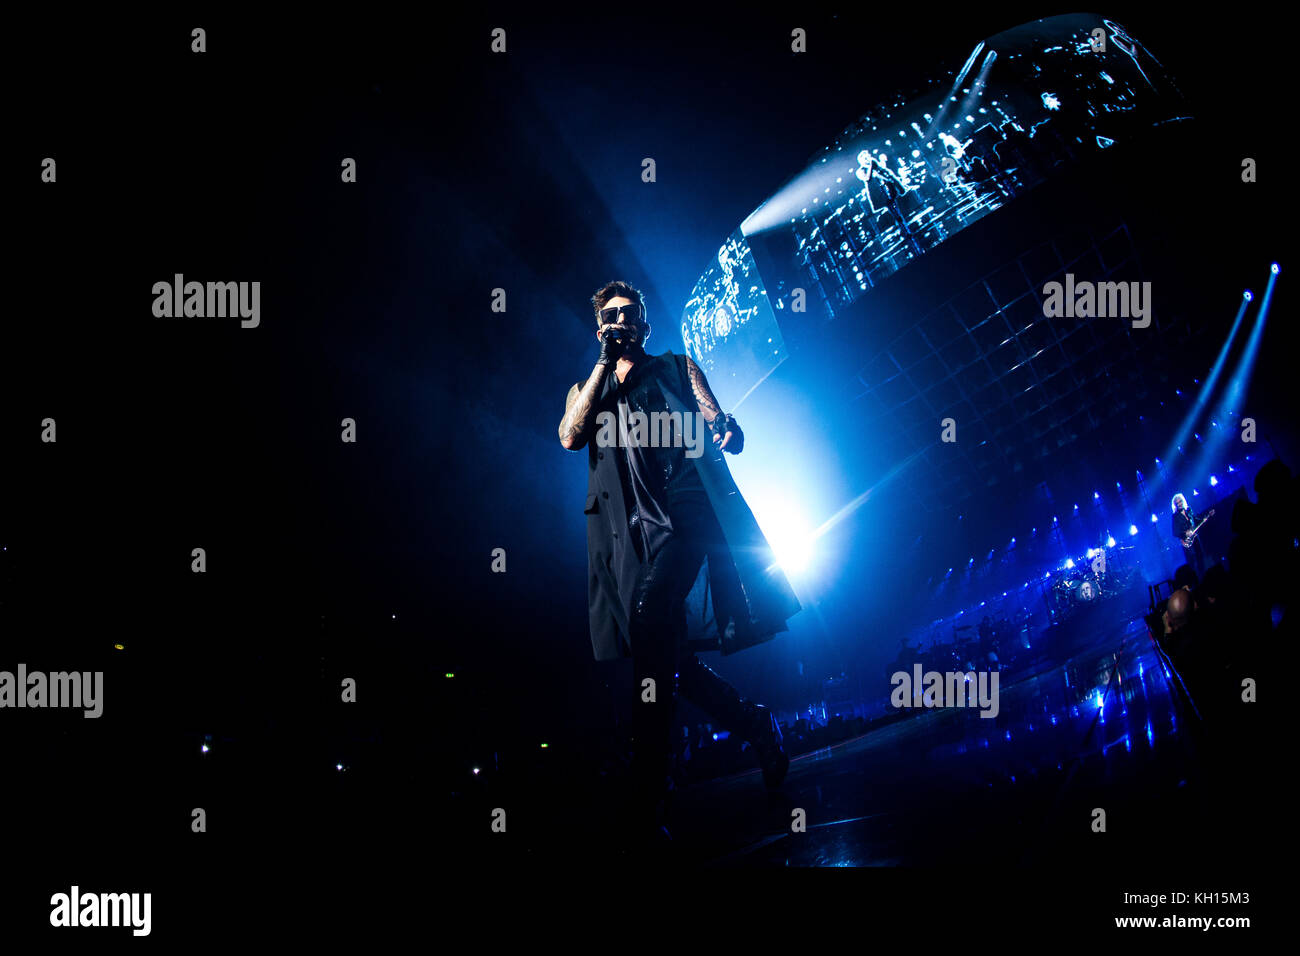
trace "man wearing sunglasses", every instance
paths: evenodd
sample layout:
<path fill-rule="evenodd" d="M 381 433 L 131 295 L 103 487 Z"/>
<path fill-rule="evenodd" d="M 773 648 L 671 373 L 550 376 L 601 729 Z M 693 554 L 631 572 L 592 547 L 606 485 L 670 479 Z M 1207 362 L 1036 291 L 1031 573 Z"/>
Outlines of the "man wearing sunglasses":
<path fill-rule="evenodd" d="M 734 417 L 723 413 L 700 367 L 689 357 L 668 352 L 653 357 L 644 350 L 651 330 L 641 293 L 625 282 L 610 282 L 592 297 L 600 354 L 588 378 L 570 388 L 559 430 L 560 443 L 568 450 L 588 449 L 589 479 L 587 498 L 589 621 L 594 656 L 600 661 L 632 656 L 635 686 L 633 779 L 636 821 L 660 841 L 667 835 L 662 825 L 675 693 L 681 693 L 753 747 L 768 788 L 778 788 L 790 765 L 775 717 L 762 706 L 746 699 L 695 656 L 694 649 L 719 649 L 725 655 L 771 639 L 801 607 L 721 456 L 741 453 L 745 438 Z M 706 640 L 688 641 L 686 600 L 706 559 L 713 617 L 705 626 Z M 673 440 L 648 442 L 627 426 L 637 412 L 673 423 Z M 711 437 L 699 455 L 685 451 L 692 424 Z"/>

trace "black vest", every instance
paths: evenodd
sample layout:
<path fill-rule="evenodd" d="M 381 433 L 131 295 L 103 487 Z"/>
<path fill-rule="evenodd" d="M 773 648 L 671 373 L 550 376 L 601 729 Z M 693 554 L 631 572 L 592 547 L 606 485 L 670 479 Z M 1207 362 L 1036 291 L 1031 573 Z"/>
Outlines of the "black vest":
<path fill-rule="evenodd" d="M 692 619 L 705 619 L 704 638 L 691 641 L 696 649 L 720 649 L 724 655 L 771 639 L 777 633 L 788 629 L 786 623 L 801 607 L 728 469 L 722 453 L 707 439 L 701 457 L 686 460 L 697 472 L 726 541 L 726 549 L 708 553 L 708 603 L 687 608 Z M 642 565 L 627 524 L 628 510 L 620 464 L 623 449 L 600 446 L 594 435 L 588 445 L 589 479 L 584 511 L 587 518 L 589 568 L 588 577 L 590 634 L 595 660 L 611 660 L 631 655 L 628 621 L 632 594 Z M 647 359 L 657 365 L 655 369 L 668 409 L 685 415 L 699 413 L 690 386 L 685 357 L 669 352 Z M 596 414 L 607 411 L 615 414 L 617 379 L 611 370 L 598 399 Z M 697 586 L 692 596 L 704 594 Z"/>

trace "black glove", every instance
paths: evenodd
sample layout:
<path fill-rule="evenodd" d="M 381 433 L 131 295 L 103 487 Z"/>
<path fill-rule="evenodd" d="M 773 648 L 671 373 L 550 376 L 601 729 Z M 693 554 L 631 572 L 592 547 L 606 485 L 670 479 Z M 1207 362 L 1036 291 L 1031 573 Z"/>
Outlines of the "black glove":
<path fill-rule="evenodd" d="M 737 455 L 743 447 L 743 434 L 733 416 L 726 414 L 719 414 L 710 422 L 706 423 L 713 435 L 717 437 L 717 446 L 725 438 L 728 431 L 734 433 L 726 451 Z"/>
<path fill-rule="evenodd" d="M 625 342 L 618 337 L 620 332 L 611 325 L 601 330 L 601 347 L 597 365 L 612 365 L 623 355 L 626 349 Z"/>

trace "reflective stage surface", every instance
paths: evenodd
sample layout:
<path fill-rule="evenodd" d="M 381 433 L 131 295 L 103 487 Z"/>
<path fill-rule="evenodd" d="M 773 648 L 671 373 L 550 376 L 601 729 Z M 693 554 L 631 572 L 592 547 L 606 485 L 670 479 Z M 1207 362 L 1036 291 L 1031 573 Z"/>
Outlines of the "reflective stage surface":
<path fill-rule="evenodd" d="M 1052 638 L 1056 649 L 1031 672 L 1003 675 L 997 717 L 985 718 L 975 708 L 910 710 L 908 716 L 843 743 L 794 759 L 781 796 L 767 798 L 756 771 L 675 792 L 670 822 L 679 858 L 726 865 L 848 866 L 869 865 L 942 866 L 985 865 L 1028 866 L 1159 860 L 1162 866 L 1232 858 L 1232 848 L 1250 840 L 1258 767 L 1242 728 L 1210 734 L 1174 692 L 1174 675 L 1162 664 L 1142 618 L 1141 597 L 1130 594 L 1075 620 L 1073 632 Z M 799 809 L 806 813 L 806 833 L 791 832 Z M 1104 811 L 1105 832 L 1097 832 L 1098 811 Z"/>

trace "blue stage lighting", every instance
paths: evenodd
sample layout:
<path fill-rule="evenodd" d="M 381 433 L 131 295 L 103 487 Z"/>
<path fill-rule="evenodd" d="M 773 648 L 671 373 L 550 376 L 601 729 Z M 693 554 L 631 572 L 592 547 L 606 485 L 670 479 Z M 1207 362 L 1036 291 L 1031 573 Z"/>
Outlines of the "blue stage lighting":
<path fill-rule="evenodd" d="M 1155 524 L 1158 520 L 1157 515 L 1153 513 L 1151 516 L 1151 522 Z"/>
<path fill-rule="evenodd" d="M 1108 535 L 1106 543 L 1106 547 L 1111 548 L 1115 547 L 1116 541 L 1112 536 Z"/>
<path fill-rule="evenodd" d="M 805 570 L 811 561 L 813 536 L 802 516 L 790 510 L 785 510 L 771 516 L 770 524 L 771 528 L 768 539 L 778 563 L 787 574 L 796 575 Z M 765 512 L 765 519 L 769 515 Z"/>
<path fill-rule="evenodd" d="M 1068 558 L 1064 567 L 1072 569 L 1075 565 L 1072 558 Z"/>
<path fill-rule="evenodd" d="M 1134 536 L 1138 534 L 1138 527 L 1134 524 L 1131 525 L 1129 530 L 1130 536 Z"/>
<path fill-rule="evenodd" d="M 1218 482 L 1217 477 L 1212 475 L 1210 478 L 1210 484 L 1213 488 L 1213 486 L 1217 486 Z"/>

